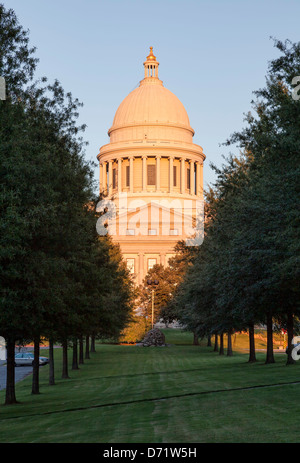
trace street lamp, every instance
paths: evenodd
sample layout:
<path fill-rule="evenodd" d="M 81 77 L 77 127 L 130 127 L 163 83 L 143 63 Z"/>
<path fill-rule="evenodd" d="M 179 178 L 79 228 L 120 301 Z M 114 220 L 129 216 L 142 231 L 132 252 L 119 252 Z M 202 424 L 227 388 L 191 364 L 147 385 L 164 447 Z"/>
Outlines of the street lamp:
<path fill-rule="evenodd" d="M 154 286 L 151 291 L 152 293 L 152 328 L 153 330 L 154 320 L 154 297 L 155 291 Z M 148 279 L 147 282 L 147 283 L 150 287 L 152 285 L 157 286 L 159 283 L 159 281 L 155 279 L 156 280 L 152 280 Z"/>

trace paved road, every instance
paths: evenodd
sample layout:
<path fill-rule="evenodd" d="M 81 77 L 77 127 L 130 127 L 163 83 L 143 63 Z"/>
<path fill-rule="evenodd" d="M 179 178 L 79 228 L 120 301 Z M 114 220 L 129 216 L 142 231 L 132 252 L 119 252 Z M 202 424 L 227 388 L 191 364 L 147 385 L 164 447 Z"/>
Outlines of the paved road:
<path fill-rule="evenodd" d="M 17 366 L 19 367 L 15 367 L 15 383 L 19 382 L 20 381 L 30 374 L 31 374 L 33 369 L 32 366 Z M 1 360 L 0 361 L 0 391 L 6 388 L 6 362 Z M 27 351 L 31 353 L 32 349 L 33 348 L 26 348 L 26 347 L 21 350 L 25 352 Z M 45 347 L 41 346 L 40 349 L 48 349 L 48 347 Z M 53 347 L 58 348 L 62 346 L 56 345 Z"/>
<path fill-rule="evenodd" d="M 15 367 L 15 381 L 16 383 L 20 381 L 26 376 L 32 373 L 32 366 L 17 366 L 19 367 Z M 0 365 L 0 390 L 2 390 L 6 388 L 6 365 L 1 360 Z"/>

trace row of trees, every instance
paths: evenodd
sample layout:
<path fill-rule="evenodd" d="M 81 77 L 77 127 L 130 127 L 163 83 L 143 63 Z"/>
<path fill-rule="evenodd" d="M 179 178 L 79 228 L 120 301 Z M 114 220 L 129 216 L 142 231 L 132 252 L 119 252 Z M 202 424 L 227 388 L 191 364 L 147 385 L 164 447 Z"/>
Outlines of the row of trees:
<path fill-rule="evenodd" d="M 293 336 L 299 329 L 299 205 L 300 99 L 293 84 L 300 75 L 300 44 L 274 42 L 282 56 L 270 63 L 265 88 L 255 92 L 256 98 L 252 103 L 256 116 L 250 113 L 246 116 L 247 128 L 231 136 L 226 145 L 238 145 L 239 155 L 229 157 L 221 168 L 211 165 L 217 175 L 217 181 L 205 192 L 205 239 L 201 247 L 186 247 L 183 241 L 176 246 L 177 255 L 169 262 L 169 267 L 156 266 L 146 275 L 142 296 L 146 313 L 149 306 L 149 291 L 146 283 L 148 278 L 159 279 L 155 300 L 155 316 L 167 322 L 177 319 L 188 329 L 194 332 L 195 340 L 199 337 L 215 338 L 215 351 L 219 344 L 222 354 L 224 334 L 228 335 L 228 354 L 231 355 L 231 334 L 237 331 L 249 331 L 250 362 L 255 361 L 254 325 L 259 324 L 267 325 L 267 350 L 266 363 L 274 363 L 273 346 L 273 327 L 288 329 L 288 364 L 294 363 L 291 353 Z"/>
<path fill-rule="evenodd" d="M 0 264 L 1 286 L 0 333 L 7 341 L 7 372 L 6 405 L 16 402 L 14 382 L 14 366 L 15 344 L 33 341 L 35 358 L 33 372 L 32 393 L 39 393 L 39 347 L 41 338 L 49 339 L 50 346 L 50 384 L 54 384 L 53 343 L 58 342 L 63 345 L 64 361 L 63 377 L 67 377 L 67 348 L 71 341 L 76 353 L 77 340 L 87 336 L 115 336 L 124 328 L 130 317 L 133 286 L 118 249 L 107 236 L 100 238 L 96 232 L 96 206 L 98 199 L 94 193 L 93 166 L 85 161 L 84 143 L 81 134 L 85 127 L 77 124 L 78 112 L 81 105 L 70 93 L 66 94 L 58 80 L 50 85 L 45 77 L 37 82 L 33 81 L 38 60 L 35 56 L 35 49 L 29 47 L 29 36 L 19 23 L 13 10 L 8 10 L 0 3 L 0 75 L 6 79 L 7 99 L 0 102 L 0 163 L 1 175 L 0 198 Z"/>
<path fill-rule="evenodd" d="M 238 145 L 240 152 L 239 156 L 231 155 L 220 169 L 213 167 L 217 175 L 216 183 L 206 194 L 206 226 L 204 242 L 194 254 L 192 265 L 187 265 L 185 275 L 169 305 L 170 309 L 176 305 L 177 316 L 184 325 L 202 337 L 227 333 L 230 337 L 233 332 L 248 330 L 250 342 L 250 361 L 255 361 L 254 325 L 265 324 L 267 328 L 267 350 L 266 363 L 274 362 L 272 333 L 275 325 L 288 329 L 288 365 L 294 362 L 291 354 L 293 337 L 299 323 L 299 235 L 300 165 L 299 161 L 300 145 L 300 102 L 293 84 L 295 76 L 300 76 L 300 43 L 274 41 L 281 55 L 270 63 L 265 88 L 255 92 L 256 100 L 252 102 L 255 115 L 249 113 L 246 118 L 247 126 L 243 131 L 232 134 L 226 145 Z"/>

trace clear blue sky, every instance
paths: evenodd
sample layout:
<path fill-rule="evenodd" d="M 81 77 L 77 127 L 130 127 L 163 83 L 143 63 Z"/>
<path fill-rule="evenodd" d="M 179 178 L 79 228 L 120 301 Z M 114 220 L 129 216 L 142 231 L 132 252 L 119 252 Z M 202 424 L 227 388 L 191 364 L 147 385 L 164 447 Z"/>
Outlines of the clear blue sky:
<path fill-rule="evenodd" d="M 194 142 L 201 145 L 207 157 L 204 172 L 204 185 L 214 182 L 215 175 L 209 166 L 210 161 L 220 167 L 223 161 L 222 156 L 229 152 L 228 148 L 220 146 L 232 132 L 241 129 L 244 125 L 243 117 L 251 108 L 252 91 L 264 86 L 268 62 L 279 54 L 269 36 L 282 40 L 299 41 L 300 0 L 125 0 L 47 0 L 2 0 L 5 6 L 14 9 L 23 27 L 30 30 L 31 44 L 36 46 L 39 59 L 38 75 L 45 75 L 51 80 L 57 78 L 64 88 L 84 103 L 79 121 L 88 125 L 84 138 L 89 142 L 86 152 L 87 159 L 95 160 L 101 146 L 109 141 L 107 133 L 119 104 L 143 77 L 143 63 L 151 45 L 160 64 L 159 76 L 167 87 L 182 101 L 188 113 L 191 125 L 195 131 Z M 98 177 L 98 167 L 94 173 Z M 230 151 L 237 152 L 233 146 Z"/>

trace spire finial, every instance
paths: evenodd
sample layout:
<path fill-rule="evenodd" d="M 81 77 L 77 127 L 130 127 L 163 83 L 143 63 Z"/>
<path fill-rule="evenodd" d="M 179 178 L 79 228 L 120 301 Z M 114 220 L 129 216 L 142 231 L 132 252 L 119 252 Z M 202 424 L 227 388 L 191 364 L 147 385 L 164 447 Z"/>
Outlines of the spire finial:
<path fill-rule="evenodd" d="M 154 47 L 150 46 L 150 53 L 147 57 L 148 62 L 150 60 L 156 61 L 156 58 L 153 53 L 153 48 Z"/>

